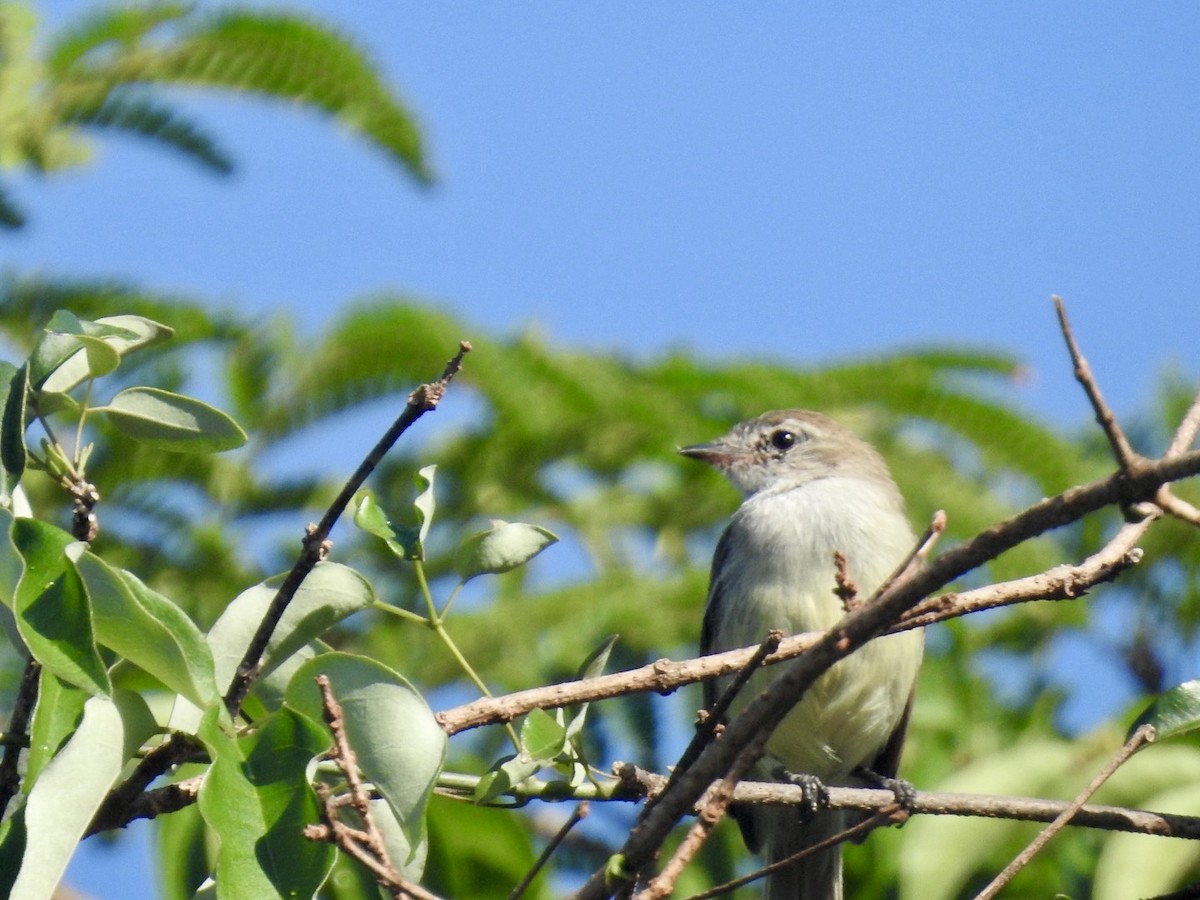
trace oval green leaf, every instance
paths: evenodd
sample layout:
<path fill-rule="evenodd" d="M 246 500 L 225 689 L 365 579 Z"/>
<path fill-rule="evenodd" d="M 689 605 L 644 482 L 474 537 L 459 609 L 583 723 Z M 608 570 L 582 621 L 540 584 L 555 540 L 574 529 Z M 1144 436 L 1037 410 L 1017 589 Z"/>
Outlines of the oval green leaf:
<path fill-rule="evenodd" d="M 74 561 L 91 601 L 96 640 L 99 644 L 110 648 L 202 708 L 219 697 L 211 653 L 202 633 L 187 615 L 167 598 L 149 588 L 129 572 L 112 567 L 90 552 L 84 552 Z"/>
<path fill-rule="evenodd" d="M 491 528 L 468 536 L 455 555 L 455 568 L 463 582 L 478 575 L 503 573 L 522 565 L 558 539 L 556 535 L 542 527 L 524 523 L 511 523 L 493 519 Z"/>
<path fill-rule="evenodd" d="M 564 726 L 557 721 L 554 716 L 542 709 L 534 709 L 526 717 L 522 725 L 520 737 L 523 751 L 532 759 L 543 764 L 550 764 L 565 748 L 567 735 Z"/>
<path fill-rule="evenodd" d="M 103 343 L 111 354 L 112 369 L 128 353 L 138 348 L 170 339 L 174 332 L 170 327 L 138 315 L 115 315 L 97 318 L 94 323 L 79 323 L 87 334 Z M 43 391 L 58 393 L 66 392 L 87 378 L 105 374 L 95 367 L 100 358 L 93 359 L 93 354 L 82 349 L 68 357 L 47 376 L 41 386 Z"/>
<path fill-rule="evenodd" d="M 1188 733 L 1200 727 L 1200 680 L 1191 680 L 1168 690 L 1157 697 L 1138 717 L 1129 730 L 1129 737 L 1141 726 L 1147 724 L 1153 725 L 1156 731 L 1156 737 L 1160 739 Z"/>
<path fill-rule="evenodd" d="M 233 419 L 223 412 L 194 398 L 155 388 L 137 387 L 119 392 L 107 406 L 94 408 L 93 412 L 105 414 L 116 428 L 129 438 L 156 448 L 176 452 L 201 453 L 221 452 L 242 446 L 246 440 L 246 434 Z"/>
<path fill-rule="evenodd" d="M 372 781 L 391 808 L 414 850 L 423 844 L 425 806 L 444 761 L 447 738 L 422 696 L 400 674 L 370 659 L 345 653 L 328 653 L 311 660 L 298 669 L 287 691 L 287 704 L 317 722 L 322 721 L 322 697 L 313 679 L 319 674 L 328 676 L 334 696 L 342 708 L 348 741 L 355 752 L 364 778 Z M 397 865 L 411 864 L 412 860 L 394 860 Z"/>
<path fill-rule="evenodd" d="M 13 494 L 24 472 L 27 460 L 27 453 L 24 436 L 26 427 L 26 404 L 29 369 L 27 364 L 18 369 L 8 363 L 0 362 L 0 433 L 0 506 L 11 508 Z"/>
<path fill-rule="evenodd" d="M 113 698 L 93 697 L 86 702 L 79 727 L 44 769 L 31 790 L 24 809 L 28 839 L 11 897 L 48 897 L 53 894 L 90 821 L 126 764 L 155 729 L 154 721 L 140 696 L 119 691 Z"/>
<path fill-rule="evenodd" d="M 312 897 L 329 872 L 336 853 L 329 844 L 304 838 L 303 827 L 319 818 L 318 801 L 309 783 L 308 772 L 311 760 L 329 746 L 329 736 L 320 726 L 286 708 L 269 718 L 256 733 L 237 740 L 219 704 L 205 713 L 199 733 L 213 761 L 198 798 L 200 812 L 217 837 L 216 880 L 220 897 L 273 898 Z"/>

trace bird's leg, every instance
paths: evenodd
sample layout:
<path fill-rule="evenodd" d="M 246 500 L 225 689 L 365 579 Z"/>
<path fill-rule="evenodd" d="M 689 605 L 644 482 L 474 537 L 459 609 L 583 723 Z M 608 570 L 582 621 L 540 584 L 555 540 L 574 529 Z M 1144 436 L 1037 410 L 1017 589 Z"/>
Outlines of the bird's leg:
<path fill-rule="evenodd" d="M 854 772 L 865 781 L 876 785 L 893 793 L 896 803 L 907 815 L 912 813 L 916 802 L 916 790 L 913 784 L 902 779 L 881 774 L 864 766 L 859 766 Z"/>
<path fill-rule="evenodd" d="M 772 773 L 777 780 L 795 785 L 801 788 L 803 792 L 803 802 L 797 807 L 804 821 L 808 821 L 815 816 L 817 812 L 828 807 L 829 803 L 829 793 L 824 783 L 814 775 L 803 773 L 793 773 L 780 766 L 774 769 Z"/>

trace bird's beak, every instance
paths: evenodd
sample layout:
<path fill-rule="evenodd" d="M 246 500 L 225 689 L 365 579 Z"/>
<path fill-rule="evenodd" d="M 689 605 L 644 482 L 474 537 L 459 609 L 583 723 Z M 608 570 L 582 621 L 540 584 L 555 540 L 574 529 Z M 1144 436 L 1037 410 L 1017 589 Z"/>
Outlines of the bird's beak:
<path fill-rule="evenodd" d="M 715 441 L 710 443 L 691 445 L 678 449 L 679 454 L 721 468 L 728 465 L 737 455 L 736 451 L 727 444 L 721 441 Z"/>

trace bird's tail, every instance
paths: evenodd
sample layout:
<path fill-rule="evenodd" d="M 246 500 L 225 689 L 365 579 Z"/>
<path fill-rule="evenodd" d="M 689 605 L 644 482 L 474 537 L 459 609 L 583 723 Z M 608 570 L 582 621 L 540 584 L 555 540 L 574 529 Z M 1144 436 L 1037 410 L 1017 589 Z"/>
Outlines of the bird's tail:
<path fill-rule="evenodd" d="M 840 844 L 807 856 L 767 878 L 764 894 L 765 900 L 843 900 L 841 848 Z M 808 821 L 803 821 L 795 809 L 779 808 L 759 810 L 757 824 L 764 827 L 762 831 L 768 861 L 772 863 L 784 859 L 841 831 L 845 827 L 842 812 L 824 810 Z"/>

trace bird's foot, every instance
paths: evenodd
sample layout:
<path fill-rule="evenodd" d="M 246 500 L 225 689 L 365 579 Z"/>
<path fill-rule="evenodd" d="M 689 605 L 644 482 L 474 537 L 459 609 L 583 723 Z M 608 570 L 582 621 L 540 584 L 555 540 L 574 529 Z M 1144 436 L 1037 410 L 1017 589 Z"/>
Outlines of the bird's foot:
<path fill-rule="evenodd" d="M 780 767 L 774 771 L 775 777 L 781 781 L 793 784 L 801 788 L 803 792 L 803 801 L 798 808 L 805 821 L 809 820 L 821 810 L 829 807 L 829 795 L 828 790 L 824 783 L 814 775 L 803 773 L 792 773 Z"/>
<path fill-rule="evenodd" d="M 893 793 L 895 803 L 900 812 L 899 822 L 905 821 L 913 812 L 915 807 L 917 791 L 912 783 L 905 780 L 880 774 L 864 766 L 860 766 L 856 771 L 863 780 L 876 785 Z"/>

